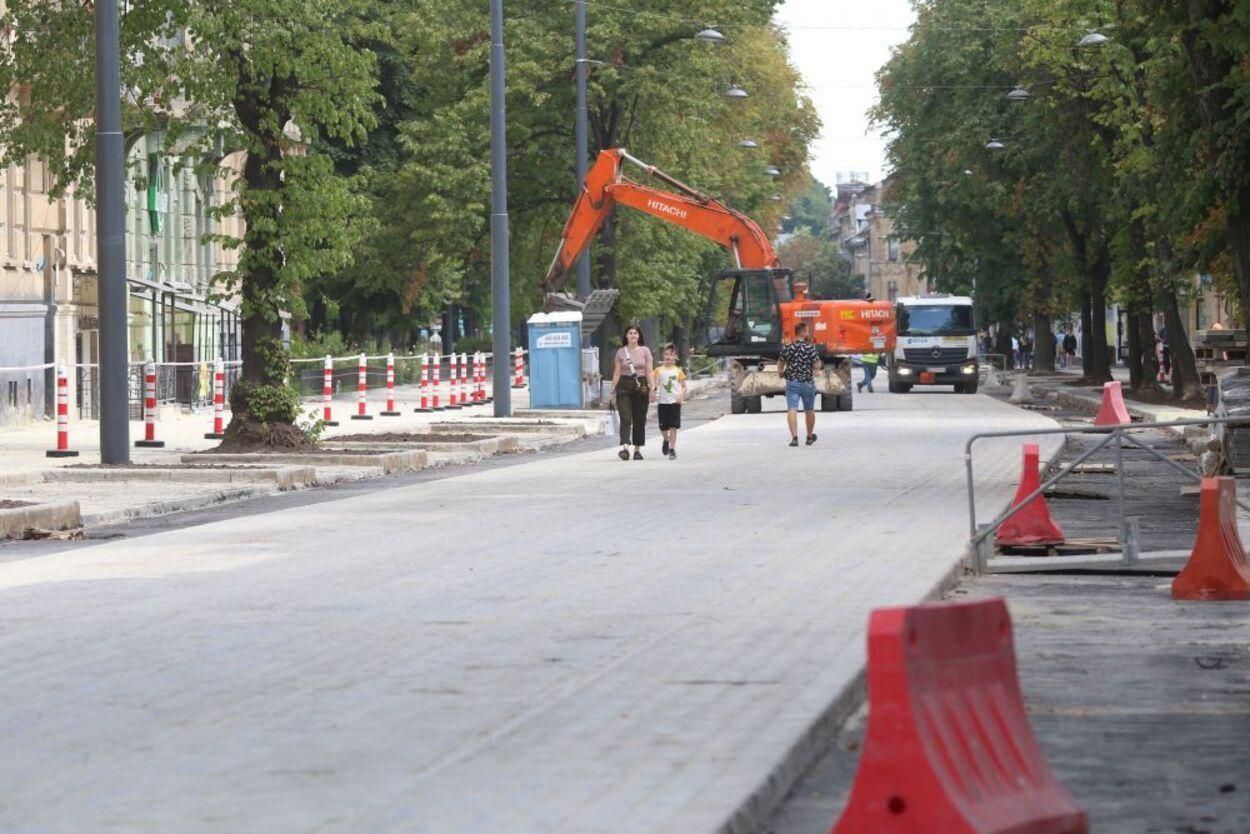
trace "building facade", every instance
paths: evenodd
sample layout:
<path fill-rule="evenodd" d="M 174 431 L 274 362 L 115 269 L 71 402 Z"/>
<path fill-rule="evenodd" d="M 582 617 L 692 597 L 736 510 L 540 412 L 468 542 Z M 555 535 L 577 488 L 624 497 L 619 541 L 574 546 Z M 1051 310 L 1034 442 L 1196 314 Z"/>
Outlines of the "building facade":
<path fill-rule="evenodd" d="M 237 214 L 219 216 L 215 209 L 228 203 L 239 154 L 212 161 L 208 171 L 202 160 L 171 159 L 161 151 L 166 137 L 158 134 L 139 137 L 128 150 L 126 267 L 130 362 L 186 363 L 161 367 L 160 399 L 194 404 L 206 398 L 206 375 L 199 366 L 238 357 L 240 328 L 237 304 L 214 280 L 237 265 L 237 252 L 211 240 L 214 235 L 241 236 L 243 224 Z M 71 376 L 71 413 L 95 417 L 99 326 L 95 209 L 74 189 L 53 197 L 51 176 L 41 160 L 31 158 L 0 173 L 0 395 L 0 425 L 27 422 L 53 412 L 54 371 L 29 367 L 58 362 L 75 368 Z M 138 400 L 138 372 L 132 374 L 132 403 Z"/>
<path fill-rule="evenodd" d="M 892 301 L 900 296 L 925 294 L 929 289 L 922 266 L 909 261 L 915 247 L 913 242 L 901 239 L 894 232 L 894 222 L 883 209 L 889 198 L 889 178 L 879 183 L 867 183 L 865 175 L 840 173 L 837 180 L 835 201 L 830 226 L 843 252 L 850 262 L 852 274 L 863 277 L 866 290 L 874 298 Z"/>

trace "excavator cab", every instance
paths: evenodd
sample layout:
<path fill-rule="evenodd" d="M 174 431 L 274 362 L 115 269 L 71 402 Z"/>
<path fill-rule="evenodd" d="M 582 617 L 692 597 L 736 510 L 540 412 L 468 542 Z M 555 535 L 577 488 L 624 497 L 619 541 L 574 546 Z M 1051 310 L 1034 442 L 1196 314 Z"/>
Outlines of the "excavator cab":
<path fill-rule="evenodd" d="M 753 270 L 730 270 L 719 273 L 712 279 L 704 320 L 708 356 L 736 356 L 745 353 L 755 356 L 776 357 L 782 347 L 783 335 L 779 304 L 794 299 L 793 273 L 786 269 L 757 269 Z"/>

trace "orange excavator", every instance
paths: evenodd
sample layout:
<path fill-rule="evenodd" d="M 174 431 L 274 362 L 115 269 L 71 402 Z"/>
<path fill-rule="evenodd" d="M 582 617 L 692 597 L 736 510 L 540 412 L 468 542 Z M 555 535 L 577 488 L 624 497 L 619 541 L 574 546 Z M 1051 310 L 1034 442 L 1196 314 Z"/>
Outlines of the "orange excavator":
<path fill-rule="evenodd" d="M 733 413 L 758 412 L 762 406 L 761 397 L 784 393 L 784 383 L 777 372 L 776 360 L 783 345 L 793 337 L 795 324 L 805 321 L 826 368 L 816 381 L 823 411 L 852 410 L 851 354 L 892 352 L 895 339 L 894 306 L 888 302 L 808 299 L 805 284 L 795 282 L 791 271 L 781 266 L 767 234 L 752 219 L 618 148 L 603 150 L 589 172 L 565 227 L 561 244 L 543 282 L 549 291 L 557 287 L 618 204 L 631 207 L 717 242 L 731 253 L 736 267 L 714 275 L 708 293 L 706 347 L 708 355 L 730 359 L 731 404 Z M 673 188 L 675 192 L 637 183 L 624 176 L 622 169 L 626 162 Z M 712 309 L 720 299 L 728 304 L 724 310 Z M 723 322 L 723 327 L 712 327 L 712 322 Z"/>

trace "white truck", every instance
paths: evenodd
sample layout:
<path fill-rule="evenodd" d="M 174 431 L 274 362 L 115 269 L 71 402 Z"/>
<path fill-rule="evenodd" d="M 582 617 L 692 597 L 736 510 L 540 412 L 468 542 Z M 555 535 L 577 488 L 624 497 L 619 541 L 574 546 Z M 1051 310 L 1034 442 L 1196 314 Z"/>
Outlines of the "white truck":
<path fill-rule="evenodd" d="M 978 384 L 977 338 L 971 297 L 934 294 L 922 296 L 901 297 L 896 300 L 897 337 L 894 351 L 889 360 L 889 390 L 893 393 L 907 393 L 915 385 L 953 385 L 957 393 L 976 393 Z"/>

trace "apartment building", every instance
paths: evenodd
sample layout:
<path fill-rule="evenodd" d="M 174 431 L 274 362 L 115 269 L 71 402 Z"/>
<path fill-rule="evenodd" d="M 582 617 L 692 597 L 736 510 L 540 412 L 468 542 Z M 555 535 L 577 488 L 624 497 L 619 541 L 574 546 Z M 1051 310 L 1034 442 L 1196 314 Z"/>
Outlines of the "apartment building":
<path fill-rule="evenodd" d="M 237 252 L 211 240 L 212 235 L 241 236 L 243 223 L 238 216 L 215 217 L 214 208 L 228 203 L 233 176 L 242 163 L 239 153 L 211 161 L 214 172 L 205 172 L 202 159 L 171 159 L 162 152 L 165 136 L 154 134 L 141 137 L 130 146 L 127 158 L 126 276 L 128 287 L 130 361 L 184 362 L 189 372 L 164 374 L 161 398 L 191 403 L 203 397 L 202 373 L 192 372 L 197 364 L 238 357 L 240 333 L 238 303 L 215 282 L 215 276 L 236 268 Z M 94 363 L 98 355 L 99 318 L 95 211 L 87 198 L 73 190 L 54 198 L 50 174 L 40 159 L 31 158 L 0 173 L 0 425 L 39 419 L 52 411 L 53 372 L 20 368 L 54 362 L 74 366 L 71 412 L 94 417 L 96 408 Z"/>
<path fill-rule="evenodd" d="M 889 198 L 890 178 L 878 183 L 867 183 L 867 174 L 840 172 L 837 177 L 835 200 L 830 225 L 833 233 L 852 265 L 852 274 L 862 276 L 868 293 L 879 300 L 893 300 L 900 296 L 923 294 L 928 291 L 928 283 L 921 266 L 908 261 L 915 247 L 913 242 L 900 239 L 894 232 L 894 222 L 881 207 Z"/>

